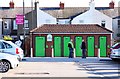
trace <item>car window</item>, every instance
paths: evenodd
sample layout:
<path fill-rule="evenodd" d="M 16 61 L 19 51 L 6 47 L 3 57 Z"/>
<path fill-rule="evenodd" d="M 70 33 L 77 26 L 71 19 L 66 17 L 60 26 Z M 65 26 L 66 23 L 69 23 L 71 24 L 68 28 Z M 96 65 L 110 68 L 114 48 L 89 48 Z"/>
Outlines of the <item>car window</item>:
<path fill-rule="evenodd" d="M 112 46 L 113 48 L 119 44 L 120 43 L 117 43 Z"/>
<path fill-rule="evenodd" d="M 5 47 L 3 43 L 1 41 L 0 43 L 0 49 L 5 49 Z"/>
<path fill-rule="evenodd" d="M 8 49 L 13 47 L 9 44 L 5 42 L 3 42 L 7 50 Z"/>
<path fill-rule="evenodd" d="M 120 48 L 120 43 L 117 43 L 111 47 L 114 49 L 116 49 Z"/>

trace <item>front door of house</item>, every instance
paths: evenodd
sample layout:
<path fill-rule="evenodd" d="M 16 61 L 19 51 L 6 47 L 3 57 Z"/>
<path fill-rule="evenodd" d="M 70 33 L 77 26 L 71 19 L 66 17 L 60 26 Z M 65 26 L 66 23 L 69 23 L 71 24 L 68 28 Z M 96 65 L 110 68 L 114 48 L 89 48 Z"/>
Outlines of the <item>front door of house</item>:
<path fill-rule="evenodd" d="M 36 37 L 35 40 L 35 56 L 38 57 L 45 57 L 45 37 Z"/>
<path fill-rule="evenodd" d="M 106 48 L 107 50 L 106 41 L 106 37 L 105 36 L 101 36 L 99 39 L 99 43 L 100 47 L 99 45 L 100 49 L 100 55 L 101 57 L 105 57 L 106 55 Z"/>
<path fill-rule="evenodd" d="M 94 48 L 95 50 L 94 45 L 95 47 L 94 42 L 94 37 L 91 36 L 87 38 L 87 43 L 88 47 L 87 48 L 87 52 L 88 56 L 92 56 L 93 58 L 94 54 Z"/>
<path fill-rule="evenodd" d="M 57 57 L 61 57 L 61 37 L 54 37 L 54 56 Z"/>
<path fill-rule="evenodd" d="M 64 57 L 68 57 L 69 55 L 69 51 L 68 44 L 70 41 L 70 37 L 64 37 L 64 45 L 63 43 L 64 47 L 63 45 L 64 49 Z"/>
<path fill-rule="evenodd" d="M 82 37 L 81 36 L 77 36 L 76 38 L 75 36 L 75 53 L 77 57 L 82 56 L 82 51 L 80 47 L 82 42 Z"/>

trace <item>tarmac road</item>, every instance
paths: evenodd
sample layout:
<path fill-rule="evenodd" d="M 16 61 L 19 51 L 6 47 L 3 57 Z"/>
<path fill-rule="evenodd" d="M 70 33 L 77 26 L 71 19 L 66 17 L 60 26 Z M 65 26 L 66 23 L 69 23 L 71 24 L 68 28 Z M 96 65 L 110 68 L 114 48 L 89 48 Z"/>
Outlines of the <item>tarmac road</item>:
<path fill-rule="evenodd" d="M 103 79 L 103 77 L 108 77 L 112 79 L 117 79 L 118 75 L 119 76 L 120 72 L 119 68 L 119 64 L 115 63 L 108 58 L 101 58 L 101 59 L 93 57 L 90 57 L 86 59 L 76 58 L 24 58 L 27 60 L 22 61 L 18 67 L 14 69 L 9 70 L 7 73 L 0 73 L 1 78 L 4 79 L 10 79 L 11 76 L 12 78 L 13 79 L 14 79 L 13 77 L 17 77 L 16 78 L 17 79 L 21 77 L 26 77 L 25 78 L 29 77 L 30 79 L 36 78 L 34 79 L 41 78 L 50 78 L 63 77 L 60 79 L 66 78 L 68 77 L 69 79 L 74 77 L 74 79 L 78 78 L 78 79 L 82 78 L 89 79 L 97 78 Z M 20 78 L 22 79 L 24 78 Z"/>

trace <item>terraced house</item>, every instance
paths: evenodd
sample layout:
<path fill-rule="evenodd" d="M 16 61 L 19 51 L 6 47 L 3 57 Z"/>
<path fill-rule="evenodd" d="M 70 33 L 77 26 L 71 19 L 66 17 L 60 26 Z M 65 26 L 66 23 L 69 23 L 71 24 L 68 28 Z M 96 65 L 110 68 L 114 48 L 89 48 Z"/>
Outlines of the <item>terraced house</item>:
<path fill-rule="evenodd" d="M 67 57 L 69 51 L 67 47 L 67 43 L 72 39 L 74 40 L 75 54 L 77 57 L 81 56 L 81 51 L 80 46 L 82 38 L 83 40 L 84 38 L 87 44 L 87 48 L 88 52 L 87 56 L 93 56 L 93 57 L 98 55 L 98 49 L 100 49 L 101 55 L 102 56 L 107 56 L 110 50 L 111 43 L 113 39 L 118 39 L 117 35 L 119 35 L 119 29 L 118 31 L 119 21 L 119 12 L 118 14 L 119 7 L 114 7 L 114 3 L 113 1 L 109 3 L 109 7 L 95 7 L 95 4 L 93 0 L 91 3 L 90 1 L 90 7 L 64 7 L 65 4 L 61 2 L 59 3 L 60 7 L 40 7 L 38 6 L 38 2 L 35 2 L 35 7 L 33 8 L 29 7 L 25 7 L 25 24 L 26 30 L 25 28 L 26 36 L 29 36 L 30 34 L 31 41 L 28 43 L 31 43 L 31 45 L 28 45 L 27 50 L 33 49 L 33 53 L 32 54 L 33 56 L 44 57 L 53 57 L 51 56 L 60 57 Z M 8 24 L 11 29 L 4 29 L 2 28 L 3 32 L 2 35 L 9 35 L 14 36 L 14 35 L 18 37 L 19 36 L 23 36 L 24 28 L 23 30 L 23 25 L 16 25 L 15 20 L 16 18 L 14 17 L 18 14 L 22 14 L 23 12 L 23 8 L 21 7 L 15 7 L 13 8 L 5 9 L 1 9 L 1 12 L 8 12 L 9 15 L 5 16 L 4 14 L 4 18 L 1 14 L 2 24 L 3 22 L 2 27 L 5 27 L 4 26 L 4 20 L 9 20 Z M 6 34 L 5 30 L 9 30 L 10 31 Z M 12 14 L 14 15 L 12 17 L 11 13 Z M 26 52 L 29 53 L 30 56 L 30 52 Z"/>

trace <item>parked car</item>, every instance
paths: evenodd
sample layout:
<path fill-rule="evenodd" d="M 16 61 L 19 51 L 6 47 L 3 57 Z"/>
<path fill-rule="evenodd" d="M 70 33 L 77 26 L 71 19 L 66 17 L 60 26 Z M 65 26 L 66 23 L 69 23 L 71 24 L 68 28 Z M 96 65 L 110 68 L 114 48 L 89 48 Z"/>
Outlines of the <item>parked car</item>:
<path fill-rule="evenodd" d="M 12 69 L 18 66 L 19 64 L 19 59 L 17 55 L 8 54 L 3 52 L 0 52 L 0 73 L 5 73 L 6 72 L 10 69 Z"/>
<path fill-rule="evenodd" d="M 111 48 L 111 52 L 110 57 L 112 60 L 120 59 L 120 43 L 118 43 L 114 44 Z"/>
<path fill-rule="evenodd" d="M 112 49 L 116 49 L 120 48 L 120 43 L 116 43 L 110 48 Z"/>
<path fill-rule="evenodd" d="M 0 52 L 8 53 L 13 54 L 19 55 L 18 56 L 21 61 L 22 60 L 24 56 L 23 50 L 18 46 L 12 42 L 10 41 L 0 40 Z"/>

